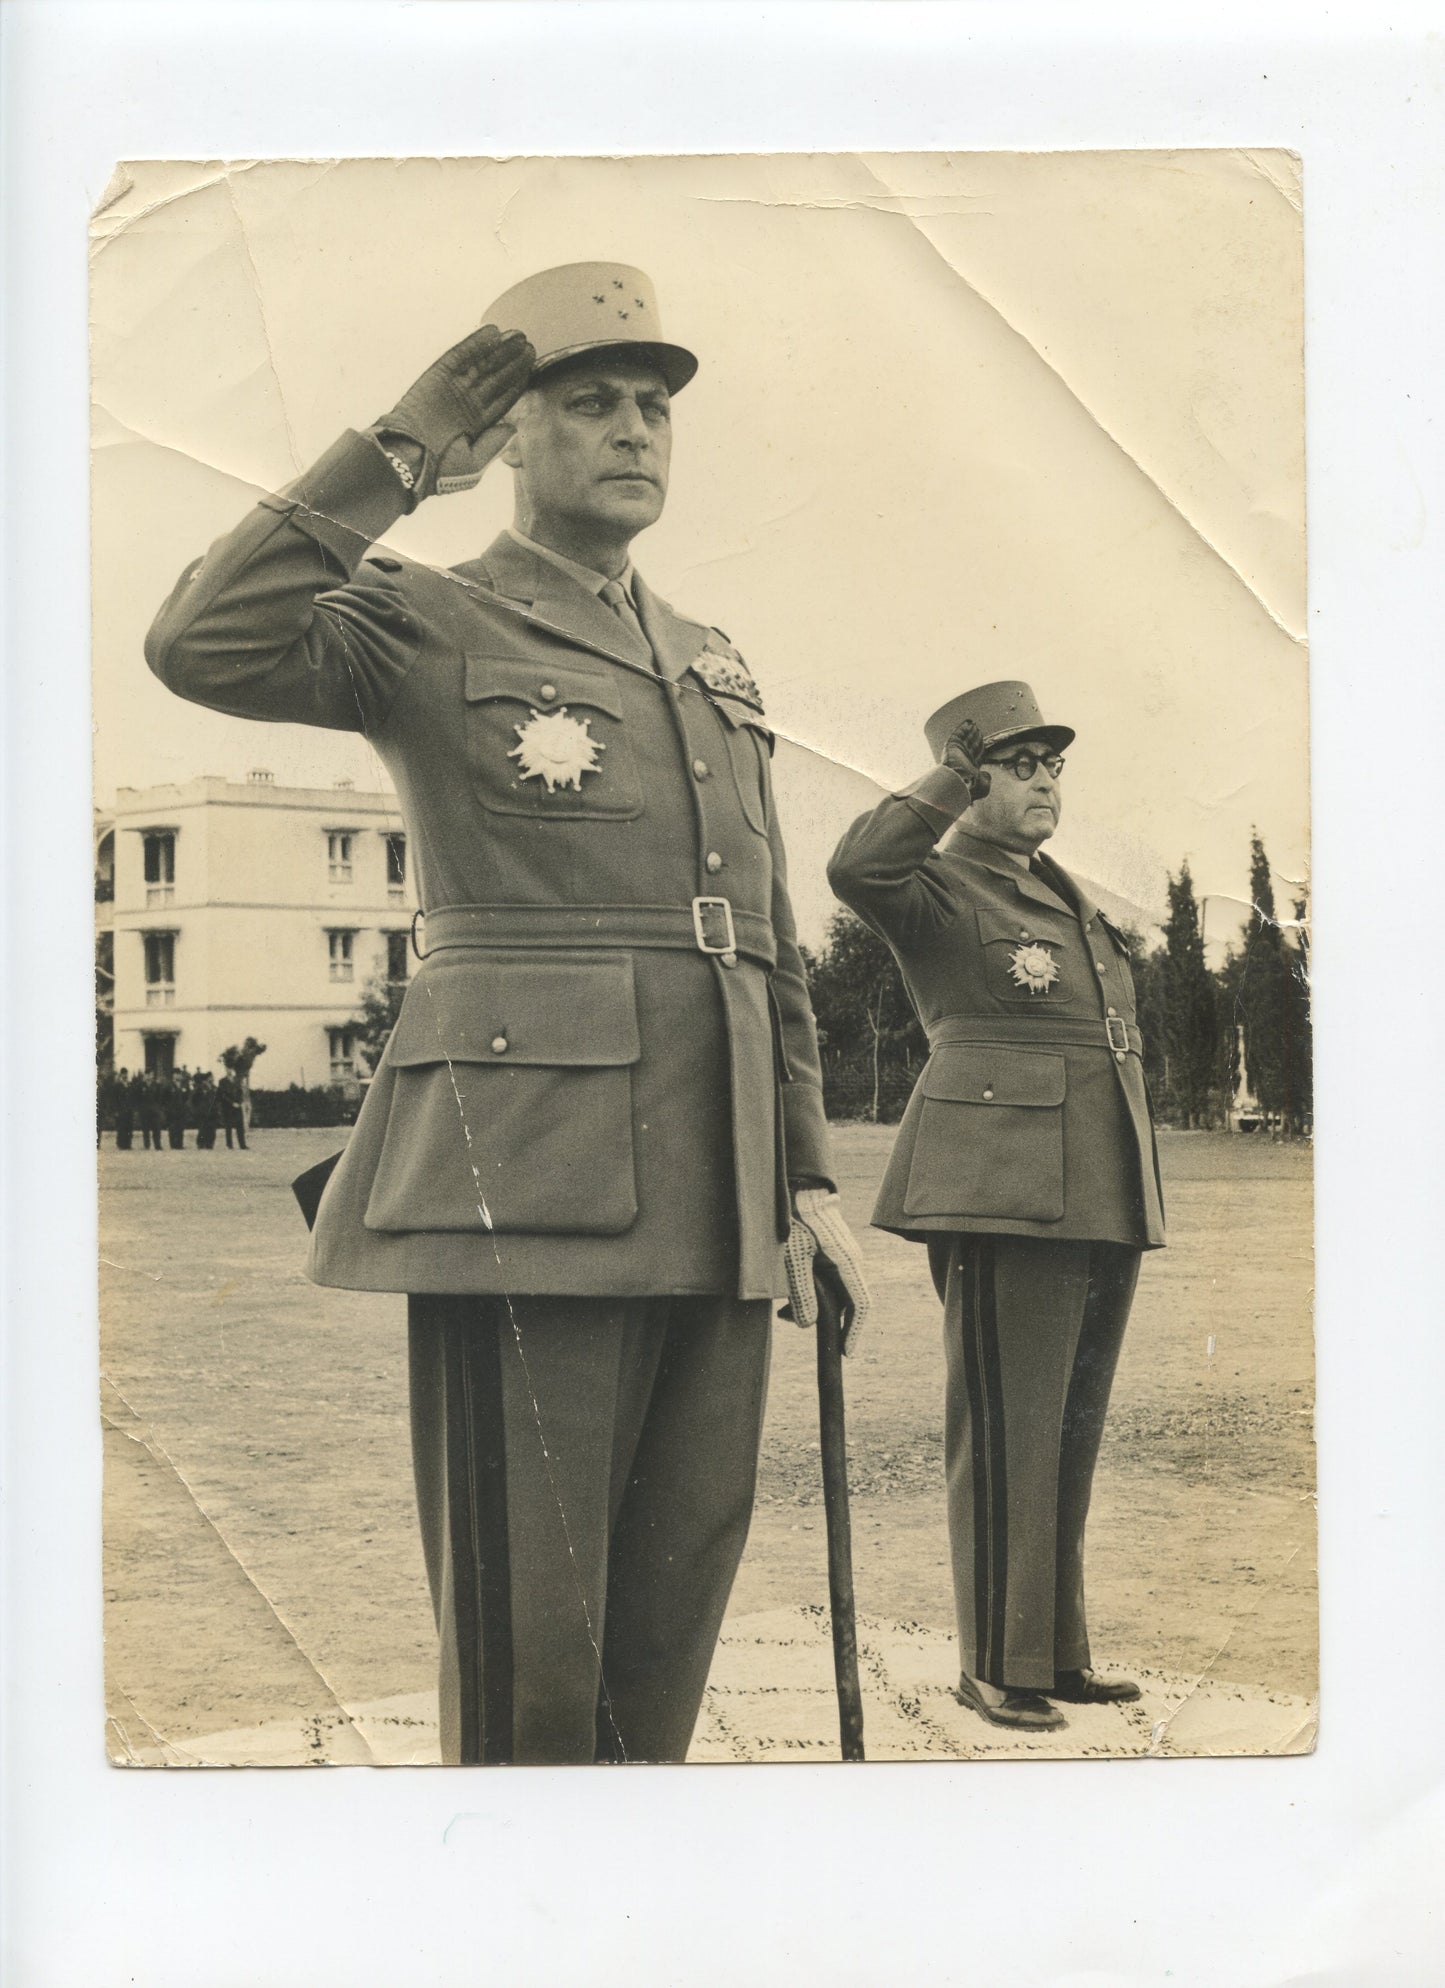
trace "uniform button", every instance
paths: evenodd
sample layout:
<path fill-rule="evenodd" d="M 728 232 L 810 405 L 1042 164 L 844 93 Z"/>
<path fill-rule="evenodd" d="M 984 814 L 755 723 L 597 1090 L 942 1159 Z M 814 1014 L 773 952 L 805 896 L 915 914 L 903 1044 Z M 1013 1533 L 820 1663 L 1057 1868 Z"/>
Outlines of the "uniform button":
<path fill-rule="evenodd" d="M 1115 1061 L 1121 1064 L 1126 1061 L 1126 1052 L 1115 1051 Z"/>
<path fill-rule="evenodd" d="M 499 1055 L 507 1052 L 509 1045 L 508 1039 L 503 1035 L 498 1035 L 492 1039 L 491 1046 L 492 1052 Z"/>
<path fill-rule="evenodd" d="M 1117 1018 L 1117 1009 L 1111 1006 L 1107 1008 L 1107 1013 L 1110 1018 Z"/>
<path fill-rule="evenodd" d="M 1107 972 L 1103 962 L 1096 960 L 1094 963 L 1097 971 L 1101 977 Z"/>
<path fill-rule="evenodd" d="M 555 685 L 547 681 L 540 685 L 539 694 L 543 701 L 550 702 L 555 700 L 558 693 Z"/>
<path fill-rule="evenodd" d="M 718 956 L 720 960 L 720 964 L 726 968 L 735 968 L 738 962 L 736 953 L 728 952 Z"/>
<path fill-rule="evenodd" d="M 1019 935 L 1020 939 L 1027 941 L 1029 938 L 1029 932 L 1027 928 L 1020 928 Z"/>
<path fill-rule="evenodd" d="M 984 1101 L 992 1101 L 994 1097 L 994 1091 L 991 1089 L 985 1089 L 982 1095 Z"/>
<path fill-rule="evenodd" d="M 692 769 L 696 778 L 700 781 L 707 777 L 710 769 L 707 762 L 701 758 L 695 758 L 692 764 Z"/>
<path fill-rule="evenodd" d="M 709 852 L 705 859 L 705 867 L 708 873 L 715 874 L 720 871 L 723 866 L 723 858 L 716 852 Z"/>

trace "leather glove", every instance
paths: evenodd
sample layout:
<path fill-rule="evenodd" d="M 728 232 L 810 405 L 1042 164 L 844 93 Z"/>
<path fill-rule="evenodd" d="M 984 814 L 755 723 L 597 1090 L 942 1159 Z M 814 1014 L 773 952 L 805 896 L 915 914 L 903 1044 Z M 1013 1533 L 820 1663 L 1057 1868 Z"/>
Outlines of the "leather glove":
<path fill-rule="evenodd" d="M 524 390 L 535 356 L 534 348 L 519 331 L 503 335 L 495 326 L 483 326 L 460 341 L 425 371 L 390 412 L 374 425 L 378 437 L 407 436 L 422 448 L 425 456 L 412 488 L 412 507 L 434 493 L 446 494 L 474 487 L 488 464 L 506 444 L 512 431 L 503 418 Z"/>
<path fill-rule="evenodd" d="M 784 1253 L 790 1296 L 782 1314 L 804 1328 L 817 1325 L 818 1309 L 814 1280 L 816 1274 L 831 1280 L 840 1304 L 843 1323 L 842 1350 L 846 1356 L 854 1351 L 871 1308 L 871 1298 L 863 1275 L 861 1250 L 842 1216 L 840 1198 L 834 1191 L 821 1188 L 798 1188 L 793 1195 L 794 1218 Z"/>
<path fill-rule="evenodd" d="M 962 777 L 969 787 L 972 800 L 980 800 L 990 792 L 992 775 L 981 765 L 984 747 L 981 729 L 974 720 L 965 719 L 952 732 L 945 745 L 943 763 Z"/>

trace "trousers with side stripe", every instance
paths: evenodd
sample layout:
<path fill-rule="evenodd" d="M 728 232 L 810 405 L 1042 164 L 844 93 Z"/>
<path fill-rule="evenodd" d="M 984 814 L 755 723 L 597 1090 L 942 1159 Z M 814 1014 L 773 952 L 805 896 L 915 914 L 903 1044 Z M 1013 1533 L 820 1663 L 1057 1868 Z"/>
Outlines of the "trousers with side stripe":
<path fill-rule="evenodd" d="M 950 1235 L 930 1239 L 930 1259 L 943 1303 L 946 1367 L 945 1456 L 950 1543 L 962 1669 L 998 1687 L 1049 1691 L 1058 1672 L 1091 1665 L 1084 1596 L 1084 1536 L 1094 1473 L 1122 1339 L 1137 1282 L 1140 1251 L 1115 1243 L 1053 1241 L 1014 1236 Z"/>
<path fill-rule="evenodd" d="M 768 1374 L 772 1304 L 712 1296 L 626 1298 L 415 1296 L 409 1299 L 411 1426 L 422 1537 L 438 1630 L 442 1759 L 453 1764 L 685 1760 L 751 1516 Z"/>

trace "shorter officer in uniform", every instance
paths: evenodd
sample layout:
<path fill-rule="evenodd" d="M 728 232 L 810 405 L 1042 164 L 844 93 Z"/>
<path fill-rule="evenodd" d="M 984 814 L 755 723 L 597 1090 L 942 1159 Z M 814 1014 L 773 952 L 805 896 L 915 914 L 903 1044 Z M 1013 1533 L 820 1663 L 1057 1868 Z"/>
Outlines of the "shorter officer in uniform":
<path fill-rule="evenodd" d="M 992 1723 L 1029 1730 L 1065 1724 L 1053 1701 L 1100 1703 L 1138 1698 L 1133 1682 L 1105 1682 L 1091 1671 L 1083 1592 L 1083 1536 L 1095 1463 L 1142 1250 L 1163 1244 L 1162 1201 L 1126 940 L 1061 867 L 1037 853 L 1059 820 L 1066 727 L 1046 724 L 1026 683 L 989 683 L 945 704 L 924 728 L 939 766 L 853 824 L 828 869 L 833 891 L 891 945 L 932 1050 L 905 1114 L 873 1217 L 875 1225 L 927 1244 L 935 1283 L 944 1302 L 947 1384 L 945 1447 L 951 1546 L 962 1665 L 959 1698 Z"/>

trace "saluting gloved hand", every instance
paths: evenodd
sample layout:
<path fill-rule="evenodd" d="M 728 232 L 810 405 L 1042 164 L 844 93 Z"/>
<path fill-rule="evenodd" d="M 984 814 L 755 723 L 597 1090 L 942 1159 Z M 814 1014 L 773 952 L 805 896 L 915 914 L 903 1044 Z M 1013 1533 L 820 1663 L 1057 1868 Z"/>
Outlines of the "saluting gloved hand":
<path fill-rule="evenodd" d="M 534 349 L 521 332 L 503 333 L 489 324 L 467 335 L 425 371 L 390 412 L 375 424 L 375 431 L 404 481 L 403 468 L 411 474 L 412 507 L 434 493 L 448 494 L 473 487 L 509 438 L 513 428 L 503 418 L 524 390 L 535 358 Z M 410 438 L 424 452 L 420 465 L 387 445 L 394 438 Z"/>
<path fill-rule="evenodd" d="M 795 1189 L 793 1196 L 794 1217 L 784 1253 L 790 1296 L 780 1315 L 793 1319 L 801 1328 L 817 1325 L 818 1307 L 815 1276 L 830 1282 L 840 1307 L 842 1322 L 842 1352 L 850 1355 L 856 1346 L 872 1304 L 862 1270 L 861 1250 L 842 1216 L 839 1195 L 825 1187 Z"/>
<path fill-rule="evenodd" d="M 975 720 L 965 719 L 952 732 L 945 745 L 943 763 L 961 776 L 969 786 L 971 800 L 983 799 L 991 789 L 991 775 L 981 764 L 984 747 L 981 729 Z"/>

